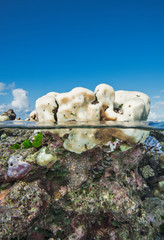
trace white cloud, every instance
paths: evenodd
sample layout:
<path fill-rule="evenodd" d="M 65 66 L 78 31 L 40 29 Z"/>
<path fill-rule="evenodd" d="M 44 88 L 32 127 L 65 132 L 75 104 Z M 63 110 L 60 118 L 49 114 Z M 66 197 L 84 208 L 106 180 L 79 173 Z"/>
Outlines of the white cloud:
<path fill-rule="evenodd" d="M 7 105 L 5 104 L 1 104 L 0 107 L 0 112 L 3 112 L 7 110 Z"/>
<path fill-rule="evenodd" d="M 151 108 L 152 110 L 156 110 L 162 107 L 163 105 L 164 107 L 164 101 L 158 101 L 160 102 L 156 102 Z"/>
<path fill-rule="evenodd" d="M 157 102 L 153 105 L 152 105 L 149 116 L 148 120 L 151 121 L 160 120 L 164 121 L 164 101 L 161 101 Z"/>
<path fill-rule="evenodd" d="M 15 109 L 19 112 L 25 112 L 29 111 L 29 100 L 27 95 L 28 93 L 27 91 L 21 88 L 16 89 L 12 90 L 13 97 L 13 101 L 11 103 L 11 107 Z"/>
<path fill-rule="evenodd" d="M 7 93 L 3 91 L 6 89 L 6 84 L 2 82 L 0 82 L 0 96 L 8 95 L 7 94 Z M 6 106 L 7 108 L 6 104 L 2 103 L 0 106 L 0 112 L 2 112 L 6 111 Z"/>
<path fill-rule="evenodd" d="M 154 111 L 150 111 L 149 118 L 148 116 L 148 121 L 158 121 L 156 120 L 164 121 L 164 113 L 161 114 L 158 110 L 158 112 Z"/>
<path fill-rule="evenodd" d="M 151 121 L 153 121 L 158 120 L 158 116 L 157 113 L 150 111 L 148 120 Z"/>
<path fill-rule="evenodd" d="M 7 93 L 5 92 L 0 92 L 1 97 L 2 96 L 7 95 Z"/>
<path fill-rule="evenodd" d="M 161 97 L 159 96 L 153 96 L 153 98 L 158 99 Z"/>
<path fill-rule="evenodd" d="M 3 96 L 8 94 L 8 90 L 13 90 L 15 87 L 15 83 L 14 82 L 10 84 L 6 85 L 5 83 L 1 82 L 0 83 L 0 95 Z"/>
<path fill-rule="evenodd" d="M 4 91 L 6 86 L 6 84 L 2 82 L 0 82 L 0 92 Z"/>
<path fill-rule="evenodd" d="M 9 89 L 13 90 L 15 87 L 15 82 L 12 83 L 7 86 L 7 89 Z"/>
<path fill-rule="evenodd" d="M 13 109 L 17 116 L 17 117 L 21 117 L 21 119 L 24 119 L 28 117 L 30 112 L 29 103 L 28 92 L 25 90 L 21 88 L 14 89 L 15 87 L 15 83 L 13 83 L 6 85 L 5 83 L 1 82 L 0 83 L 0 95 L 7 95 L 6 99 L 10 99 L 11 98 L 10 95 L 12 92 L 13 99 L 10 103 L 10 100 L 5 102 L 1 102 L 0 107 L 0 114 L 5 111 L 6 111 L 11 108 Z"/>

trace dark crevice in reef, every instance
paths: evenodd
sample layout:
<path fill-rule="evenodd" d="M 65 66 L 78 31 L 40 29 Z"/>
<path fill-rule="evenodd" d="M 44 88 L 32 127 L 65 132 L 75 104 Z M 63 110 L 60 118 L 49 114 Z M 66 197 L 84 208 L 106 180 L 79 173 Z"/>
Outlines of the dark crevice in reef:
<path fill-rule="evenodd" d="M 53 109 L 54 118 L 56 123 L 57 123 L 57 114 L 59 106 L 60 105 L 56 102 L 58 101 L 55 101 L 57 106 L 57 107 Z"/>

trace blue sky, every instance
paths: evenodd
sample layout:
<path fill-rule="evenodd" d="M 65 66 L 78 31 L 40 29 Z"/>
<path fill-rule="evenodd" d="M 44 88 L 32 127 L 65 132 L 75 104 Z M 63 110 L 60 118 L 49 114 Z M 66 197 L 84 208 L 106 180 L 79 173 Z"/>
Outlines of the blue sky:
<path fill-rule="evenodd" d="M 112 86 L 116 90 L 134 90 L 144 92 L 150 96 L 152 104 L 152 108 L 151 119 L 164 119 L 164 0 L 98 0 L 62 0 L 58 1 L 54 0 L 0 0 L 0 112 L 4 111 L 13 106 L 18 116 L 29 112 L 35 108 L 35 102 L 37 98 L 51 91 L 60 92 L 66 92 L 75 87 L 80 86 L 88 88 L 92 91 L 99 83 L 106 83 Z"/>

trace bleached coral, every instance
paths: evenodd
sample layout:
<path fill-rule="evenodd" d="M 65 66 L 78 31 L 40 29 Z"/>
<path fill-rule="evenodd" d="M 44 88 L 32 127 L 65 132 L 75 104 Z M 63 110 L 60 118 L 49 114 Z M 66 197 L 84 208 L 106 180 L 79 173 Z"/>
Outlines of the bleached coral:
<path fill-rule="evenodd" d="M 113 109 L 113 106 L 115 98 L 115 94 L 114 89 L 109 85 L 105 84 L 101 84 L 96 87 L 94 92 L 98 102 L 100 103 L 103 108 L 108 108 Z"/>
<path fill-rule="evenodd" d="M 42 147 L 39 154 L 38 153 L 37 160 L 37 164 L 41 166 L 47 166 L 53 164 L 57 161 L 57 156 L 55 155 L 53 155 L 50 153 L 45 152 L 47 151 L 47 148 L 46 147 Z"/>
<path fill-rule="evenodd" d="M 57 93 L 55 92 L 51 92 L 36 100 L 36 115 L 38 116 L 39 122 L 55 122 L 55 117 L 57 106 L 56 99 Z"/>
<path fill-rule="evenodd" d="M 119 108 L 119 106 L 122 106 L 123 111 L 123 115 L 124 115 L 128 118 L 128 114 L 129 116 L 131 112 L 132 114 L 129 119 L 124 119 L 122 120 L 146 120 L 148 116 L 150 109 L 150 98 L 145 94 L 141 92 L 133 91 L 126 91 L 120 90 L 115 92 L 115 95 L 114 108 Z M 137 116 L 134 113 L 135 111 L 139 111 Z"/>
<path fill-rule="evenodd" d="M 92 104 L 93 101 L 95 101 L 95 96 L 93 92 L 89 90 L 84 88 L 78 87 L 67 93 L 63 93 L 59 94 L 56 98 L 56 100 L 58 104 L 57 118 L 58 122 L 63 122 L 72 120 L 81 121 L 89 121 L 93 120 L 96 121 L 100 120 L 100 105 L 98 104 Z"/>
<path fill-rule="evenodd" d="M 140 92 L 130 91 L 118 91 L 114 92 L 114 89 L 109 85 L 105 84 L 101 84 L 96 87 L 94 92 L 81 87 L 77 87 L 66 93 L 58 93 L 52 92 L 40 98 L 36 101 L 36 112 L 39 122 L 51 122 L 64 123 L 68 121 L 83 122 L 98 122 L 102 120 L 109 121 L 138 121 L 147 119 L 150 109 L 150 98 L 145 94 Z M 101 130 L 92 128 L 87 130 L 73 129 L 69 129 L 55 132 L 62 136 L 67 133 L 68 137 L 64 143 L 64 147 L 69 150 L 78 153 L 80 153 L 88 149 L 92 148 L 97 144 L 101 142 L 104 144 L 110 140 L 111 136 L 134 143 L 141 141 L 142 143 L 148 136 L 150 132 L 137 129 L 115 129 L 110 128 L 106 130 L 105 141 L 102 137 Z"/>

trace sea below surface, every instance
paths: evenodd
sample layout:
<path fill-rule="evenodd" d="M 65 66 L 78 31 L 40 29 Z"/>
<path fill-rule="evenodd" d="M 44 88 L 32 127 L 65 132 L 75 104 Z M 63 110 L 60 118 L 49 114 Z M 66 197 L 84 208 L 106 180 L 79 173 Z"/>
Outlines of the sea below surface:
<path fill-rule="evenodd" d="M 69 128 L 117 128 L 136 128 L 146 130 L 164 130 L 164 121 L 129 121 L 121 122 L 115 121 L 100 121 L 96 122 L 92 121 L 84 122 L 69 121 L 61 123 L 45 123 L 33 122 L 21 120 L 17 121 L 4 121 L 0 122 L 0 128 L 6 128 L 35 129 L 55 129 L 60 128 L 58 129 Z"/>
<path fill-rule="evenodd" d="M 74 122 L 45 124 L 36 122 L 22 121 L 5 121 L 0 123 L 0 239 L 9 240 L 103 240 L 164 240 L 164 121 L 151 121 L 117 122 L 110 121 L 94 122 Z"/>

